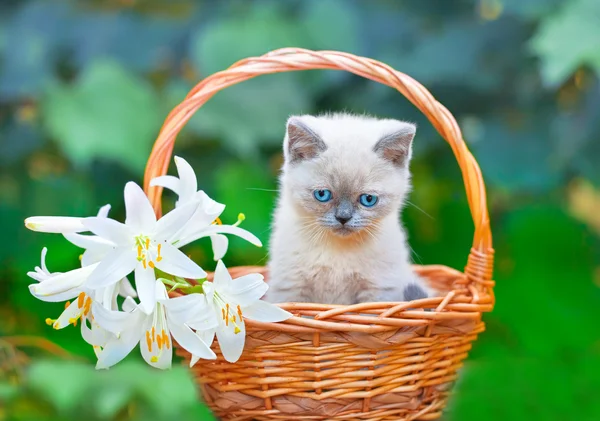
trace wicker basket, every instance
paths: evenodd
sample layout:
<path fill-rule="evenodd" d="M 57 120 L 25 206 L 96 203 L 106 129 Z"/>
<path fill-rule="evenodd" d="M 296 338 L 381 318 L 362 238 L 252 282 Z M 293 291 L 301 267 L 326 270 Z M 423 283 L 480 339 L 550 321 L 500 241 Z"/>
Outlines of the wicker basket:
<path fill-rule="evenodd" d="M 226 420 L 394 420 L 431 420 L 440 417 L 452 385 L 473 341 L 484 329 L 481 314 L 492 310 L 494 303 L 492 274 L 493 258 L 492 242 L 484 185 L 478 165 L 464 143 L 459 127 L 450 112 L 435 100 L 425 88 L 413 79 L 375 60 L 333 51 L 312 51 L 300 49 L 281 49 L 256 58 L 245 59 L 199 83 L 167 117 L 149 159 L 145 175 L 145 188 L 157 213 L 161 212 L 161 189 L 148 187 L 150 179 L 167 173 L 176 136 L 192 114 L 217 92 L 236 83 L 264 74 L 313 69 L 331 69 L 344 70 L 395 88 L 421 110 L 450 145 L 460 166 L 475 227 L 473 246 L 470 251 L 464 273 L 441 265 L 414 267 L 444 296 L 407 302 L 364 303 L 350 306 L 292 303 L 280 305 L 296 316 L 283 323 L 261 323 L 246 319 L 248 334 L 244 353 L 237 363 L 231 364 L 222 359 L 217 343 L 212 347 L 219 358 L 215 361 L 200 361 L 193 369 L 205 401 L 219 418 Z M 263 267 L 238 267 L 230 270 L 234 276 L 253 271 L 266 272 Z M 189 356 L 179 349 L 179 353 L 189 362 Z"/>

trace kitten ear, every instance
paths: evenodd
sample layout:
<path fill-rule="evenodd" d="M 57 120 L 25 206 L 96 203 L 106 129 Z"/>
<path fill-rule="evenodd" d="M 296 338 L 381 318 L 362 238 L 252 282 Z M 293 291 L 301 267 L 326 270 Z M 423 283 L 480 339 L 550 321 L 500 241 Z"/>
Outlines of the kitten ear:
<path fill-rule="evenodd" d="M 385 136 L 378 141 L 372 150 L 385 159 L 390 161 L 394 164 L 400 166 L 405 166 L 411 158 L 412 150 L 412 141 L 416 132 L 416 126 L 410 123 L 402 122 L 401 128 Z"/>
<path fill-rule="evenodd" d="M 287 123 L 287 130 L 284 148 L 284 153 L 286 161 L 293 162 L 316 157 L 321 152 L 325 151 L 328 148 L 321 138 L 303 122 L 298 117 L 291 117 Z"/>

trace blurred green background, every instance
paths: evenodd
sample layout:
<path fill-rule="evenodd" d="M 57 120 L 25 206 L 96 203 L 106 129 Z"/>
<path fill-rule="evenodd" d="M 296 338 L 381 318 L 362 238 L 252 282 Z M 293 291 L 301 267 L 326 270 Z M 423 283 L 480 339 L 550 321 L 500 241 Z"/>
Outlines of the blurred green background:
<path fill-rule="evenodd" d="M 209 412 L 197 402 L 193 382 L 181 366 L 164 373 L 149 368 L 136 354 L 109 372 L 94 372 L 93 353 L 74 328 L 54 332 L 43 320 L 58 315 L 63 305 L 38 302 L 28 294 L 26 272 L 38 264 L 41 247 L 49 247 L 48 265 L 53 272 L 76 266 L 79 252 L 61 237 L 25 231 L 22 219 L 32 215 L 92 215 L 105 203 L 113 204 L 112 217 L 123 217 L 122 189 L 127 180 L 141 181 L 145 162 L 163 119 L 196 82 L 242 58 L 289 46 L 347 51 L 381 60 L 419 80 L 453 113 L 482 168 L 488 189 L 497 260 L 495 270 L 497 306 L 467 362 L 444 419 L 451 421 L 510 420 L 563 420 L 596 421 L 600 420 L 600 83 L 600 1 L 591 0 L 270 1 L 112 0 L 100 1 L 1 0 L 0 7 L 0 343 L 0 420 L 210 420 Z M 415 189 L 404 215 L 417 264 L 440 263 L 463 269 L 474 233 L 458 168 L 448 146 L 414 107 L 393 90 L 342 72 L 317 71 L 266 76 L 221 92 L 196 114 L 179 137 L 176 151 L 194 165 L 204 190 L 228 206 L 223 221 L 233 223 L 239 211 L 247 215 L 245 227 L 267 242 L 285 120 L 291 114 L 345 109 L 418 122 L 413 168 Z M 268 253 L 232 238 L 225 264 L 264 264 Z M 207 269 L 214 268 L 207 240 L 187 249 Z"/>

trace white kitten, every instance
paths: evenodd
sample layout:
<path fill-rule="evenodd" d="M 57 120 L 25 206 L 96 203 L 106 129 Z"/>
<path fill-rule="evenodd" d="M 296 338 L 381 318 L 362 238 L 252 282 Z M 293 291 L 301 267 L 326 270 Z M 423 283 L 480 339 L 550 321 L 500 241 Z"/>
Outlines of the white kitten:
<path fill-rule="evenodd" d="M 410 187 L 409 161 L 416 127 L 410 123 L 344 114 L 336 114 L 316 117 L 308 116 L 293 117 L 288 120 L 284 146 L 285 159 L 280 180 L 280 195 L 275 213 L 270 246 L 269 279 L 270 287 L 266 299 L 272 302 L 306 302 L 336 304 L 349 304 L 374 301 L 407 301 L 431 295 L 431 291 L 412 270 L 405 233 L 399 221 L 399 213 Z"/>

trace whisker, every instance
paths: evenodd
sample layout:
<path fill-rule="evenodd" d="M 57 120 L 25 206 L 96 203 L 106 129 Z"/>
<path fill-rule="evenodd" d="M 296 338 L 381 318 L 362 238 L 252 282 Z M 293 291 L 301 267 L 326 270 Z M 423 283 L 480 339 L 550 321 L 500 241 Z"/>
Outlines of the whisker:
<path fill-rule="evenodd" d="M 260 191 L 271 192 L 278 192 L 278 190 L 277 189 L 273 189 L 257 188 L 251 188 L 249 187 L 245 189 L 250 190 Z"/>
<path fill-rule="evenodd" d="M 414 207 L 425 215 L 432 219 L 433 220 L 435 220 L 435 218 L 434 218 L 429 214 L 421 208 L 416 205 L 408 200 L 405 200 L 405 204 L 406 203 Z"/>

